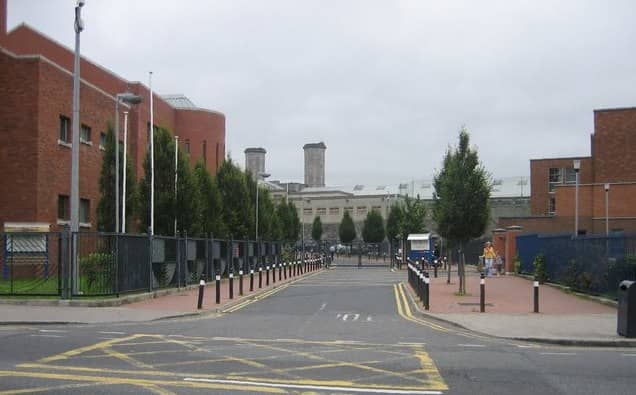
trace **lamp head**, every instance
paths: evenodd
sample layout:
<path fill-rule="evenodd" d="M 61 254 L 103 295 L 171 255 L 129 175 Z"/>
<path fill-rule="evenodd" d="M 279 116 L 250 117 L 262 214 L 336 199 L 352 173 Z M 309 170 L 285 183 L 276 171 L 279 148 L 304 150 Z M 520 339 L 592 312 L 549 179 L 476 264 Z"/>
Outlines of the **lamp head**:
<path fill-rule="evenodd" d="M 137 104 L 141 102 L 142 101 L 142 97 L 138 95 L 134 94 L 130 92 L 126 92 L 117 95 L 117 98 L 123 102 L 129 104 Z"/>
<path fill-rule="evenodd" d="M 581 161 L 579 160 L 573 160 L 573 166 L 574 170 L 578 172 L 580 169 Z"/>
<path fill-rule="evenodd" d="M 608 192 L 610 188 L 610 184 L 609 183 L 605 183 L 604 186 L 605 193 L 606 192 Z"/>

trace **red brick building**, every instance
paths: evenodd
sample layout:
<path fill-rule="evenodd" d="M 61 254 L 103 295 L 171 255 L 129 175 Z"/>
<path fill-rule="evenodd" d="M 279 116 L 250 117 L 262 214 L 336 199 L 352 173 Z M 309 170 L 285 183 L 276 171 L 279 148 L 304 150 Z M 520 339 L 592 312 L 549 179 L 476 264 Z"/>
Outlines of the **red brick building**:
<path fill-rule="evenodd" d="M 49 224 L 52 231 L 69 220 L 72 100 L 73 68 L 74 55 L 73 51 L 23 23 L 7 33 L 7 0 L 0 0 L 0 170 L 0 230 L 9 222 L 36 222 Z M 150 90 L 141 83 L 127 80 L 83 57 L 81 63 L 80 112 L 80 219 L 82 230 L 96 230 L 95 211 L 100 197 L 98 184 L 103 154 L 102 145 L 108 124 L 114 124 L 115 112 L 115 97 L 118 93 L 131 92 L 144 98 L 142 103 L 130 108 L 120 104 L 120 111 L 129 111 L 128 132 L 128 151 L 137 177 L 143 173 L 143 162 L 147 149 L 150 121 Z M 161 96 L 154 94 L 154 125 L 170 130 L 179 137 L 179 142 L 184 151 L 189 152 L 192 164 L 202 158 L 213 175 L 225 157 L 225 118 L 222 113 L 196 107 L 183 95 Z M 123 114 L 120 114 L 120 130 L 123 131 Z"/>
<path fill-rule="evenodd" d="M 555 233 L 570 232 L 574 233 L 575 215 L 576 177 L 574 167 L 574 160 L 580 161 L 579 182 L 578 232 L 584 234 L 605 234 L 607 218 L 609 231 L 619 231 L 636 232 L 636 107 L 594 110 L 594 132 L 591 136 L 591 156 L 571 158 L 559 158 L 531 160 L 531 217 L 518 217 L 500 218 L 499 226 L 521 225 L 524 232 Z M 605 184 L 608 184 L 609 190 L 605 192 Z"/>

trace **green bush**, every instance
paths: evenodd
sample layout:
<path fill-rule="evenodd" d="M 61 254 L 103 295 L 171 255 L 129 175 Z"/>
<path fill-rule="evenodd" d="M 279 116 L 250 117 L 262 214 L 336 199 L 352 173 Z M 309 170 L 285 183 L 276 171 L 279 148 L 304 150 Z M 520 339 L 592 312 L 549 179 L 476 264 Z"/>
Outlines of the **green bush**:
<path fill-rule="evenodd" d="M 111 276 L 113 264 L 113 257 L 111 253 L 92 253 L 87 256 L 80 258 L 80 272 L 86 280 L 87 288 L 91 289 L 95 283 L 99 280 L 106 285 L 111 285 Z"/>
<path fill-rule="evenodd" d="M 548 278 L 547 273 L 545 267 L 545 259 L 544 255 L 540 252 L 535 258 L 533 262 L 534 271 L 534 275 L 540 283 L 544 283 Z"/>

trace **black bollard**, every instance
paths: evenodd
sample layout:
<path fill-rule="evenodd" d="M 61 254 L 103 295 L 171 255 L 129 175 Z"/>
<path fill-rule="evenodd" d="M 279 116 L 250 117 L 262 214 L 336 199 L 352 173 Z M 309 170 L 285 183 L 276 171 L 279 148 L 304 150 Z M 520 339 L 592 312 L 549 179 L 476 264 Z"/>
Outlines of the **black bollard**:
<path fill-rule="evenodd" d="M 287 277 L 287 264 L 285 263 L 283 263 L 283 270 L 284 278 L 286 281 Z"/>
<path fill-rule="evenodd" d="M 229 299 L 233 299 L 233 276 L 234 276 L 232 272 L 230 272 L 229 275 Z"/>
<path fill-rule="evenodd" d="M 425 298 L 424 296 L 425 302 L 425 310 L 429 310 L 430 306 L 430 285 L 429 287 L 430 281 L 429 275 L 426 271 L 424 274 L 424 288 Z"/>
<path fill-rule="evenodd" d="M 200 281 L 197 309 L 202 309 L 203 299 L 204 294 L 205 282 L 202 278 Z"/>
<path fill-rule="evenodd" d="M 254 270 L 252 269 L 250 269 L 250 292 L 254 291 L 253 290 L 254 284 Z"/>
<path fill-rule="evenodd" d="M 216 298 L 216 304 L 220 304 L 221 294 L 221 277 L 218 273 L 215 277 Z"/>
<path fill-rule="evenodd" d="M 266 267 L 266 286 L 269 286 L 269 269 L 270 269 L 269 265 L 267 266 Z"/>
<path fill-rule="evenodd" d="M 276 265 L 274 262 L 271 266 L 271 270 L 272 278 L 271 277 L 272 284 L 275 284 L 276 282 Z"/>
<path fill-rule="evenodd" d="M 258 284 L 259 289 L 262 288 L 262 267 L 259 266 L 259 286 Z"/>
<path fill-rule="evenodd" d="M 243 294 L 243 270 L 239 270 L 239 295 L 242 296 Z"/>
<path fill-rule="evenodd" d="M 485 312 L 485 280 L 484 275 L 482 272 L 480 275 L 480 312 Z"/>
<path fill-rule="evenodd" d="M 279 281 L 282 281 L 282 275 L 283 267 L 281 263 L 279 261 L 278 265 L 279 269 Z"/>
<path fill-rule="evenodd" d="M 539 313 L 539 282 L 537 277 L 535 275 L 533 284 L 534 292 L 534 313 Z"/>
<path fill-rule="evenodd" d="M 434 278 L 437 278 L 438 276 L 438 265 L 440 261 L 437 259 L 435 259 L 434 262 Z"/>

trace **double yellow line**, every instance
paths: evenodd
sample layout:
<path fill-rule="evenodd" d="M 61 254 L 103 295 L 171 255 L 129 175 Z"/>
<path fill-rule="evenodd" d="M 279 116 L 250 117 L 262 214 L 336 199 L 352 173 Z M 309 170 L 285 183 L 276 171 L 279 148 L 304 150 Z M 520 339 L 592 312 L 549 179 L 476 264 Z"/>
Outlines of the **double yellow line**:
<path fill-rule="evenodd" d="M 221 312 L 223 313 L 229 313 L 234 312 L 253 303 L 263 299 L 283 290 L 289 286 L 287 283 L 271 290 L 267 291 L 252 298 L 237 304 L 226 309 Z"/>
<path fill-rule="evenodd" d="M 414 316 L 411 311 L 405 291 L 402 283 L 398 284 L 394 284 L 394 292 L 398 313 L 402 318 L 420 325 L 423 325 L 435 330 L 442 332 L 451 332 L 448 329 L 433 322 Z"/>

